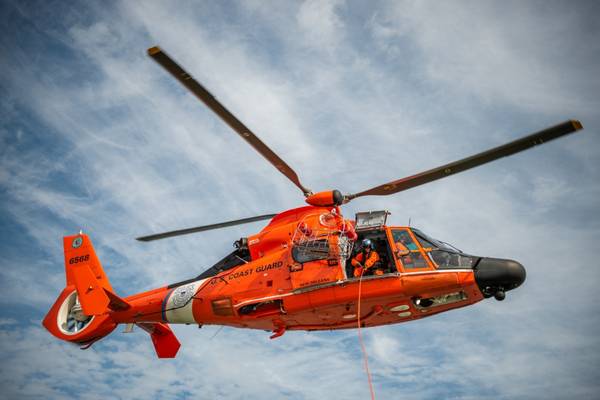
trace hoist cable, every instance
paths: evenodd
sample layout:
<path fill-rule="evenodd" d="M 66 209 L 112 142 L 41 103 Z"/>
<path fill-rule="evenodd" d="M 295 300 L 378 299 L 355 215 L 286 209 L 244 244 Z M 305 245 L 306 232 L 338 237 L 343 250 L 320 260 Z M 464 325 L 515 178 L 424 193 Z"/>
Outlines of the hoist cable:
<path fill-rule="evenodd" d="M 364 266 L 361 270 L 361 274 L 359 280 L 358 294 L 357 309 L 357 324 L 359 341 L 360 343 L 364 361 L 364 365 L 366 372 L 368 380 L 371 398 L 371 400 L 375 400 L 375 395 L 368 363 L 368 355 L 364 343 L 361 330 L 361 299 L 362 281 L 363 275 L 366 269 Z"/>

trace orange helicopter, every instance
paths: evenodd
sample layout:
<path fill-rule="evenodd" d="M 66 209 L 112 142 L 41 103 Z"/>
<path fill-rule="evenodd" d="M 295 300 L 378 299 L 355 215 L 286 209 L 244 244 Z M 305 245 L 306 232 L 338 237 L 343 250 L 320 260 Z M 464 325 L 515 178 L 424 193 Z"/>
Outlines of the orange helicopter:
<path fill-rule="evenodd" d="M 181 346 L 168 324 L 222 325 L 271 331 L 271 339 L 281 336 L 288 330 L 329 330 L 376 326 L 411 321 L 472 304 L 490 296 L 503 301 L 506 292 L 521 285 L 527 276 L 524 267 L 517 261 L 469 255 L 414 228 L 386 225 L 388 211 L 358 212 L 352 221 L 342 215 L 341 206 L 358 197 L 391 195 L 519 152 L 582 129 L 580 121 L 570 120 L 484 152 L 427 171 L 352 194 L 342 194 L 338 189 L 315 193 L 302 185 L 296 173 L 199 83 L 158 47 L 148 49 L 148 54 L 203 102 L 303 192 L 307 205 L 277 214 L 265 215 L 141 237 L 137 240 L 149 241 L 269 219 L 269 223 L 259 233 L 236 240 L 234 251 L 195 278 L 125 297 L 115 294 L 87 235 L 81 233 L 63 238 L 66 278 L 66 286 L 44 319 L 43 325 L 55 337 L 87 348 L 123 323 L 128 333 L 136 325 L 149 333 L 159 358 L 174 358 Z"/>

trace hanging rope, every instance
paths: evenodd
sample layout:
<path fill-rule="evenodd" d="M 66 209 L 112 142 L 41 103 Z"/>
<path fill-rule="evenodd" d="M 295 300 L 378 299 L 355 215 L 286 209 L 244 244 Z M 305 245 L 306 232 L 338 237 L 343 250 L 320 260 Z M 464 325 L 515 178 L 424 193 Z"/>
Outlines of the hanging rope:
<path fill-rule="evenodd" d="M 361 299 L 362 279 L 366 268 L 362 267 L 360 276 L 359 281 L 358 293 L 357 310 L 357 321 L 358 335 L 364 360 L 364 364 L 368 380 L 371 398 L 371 400 L 375 400 L 375 396 L 370 372 L 368 362 L 368 357 L 365 346 L 363 340 L 361 329 Z"/>

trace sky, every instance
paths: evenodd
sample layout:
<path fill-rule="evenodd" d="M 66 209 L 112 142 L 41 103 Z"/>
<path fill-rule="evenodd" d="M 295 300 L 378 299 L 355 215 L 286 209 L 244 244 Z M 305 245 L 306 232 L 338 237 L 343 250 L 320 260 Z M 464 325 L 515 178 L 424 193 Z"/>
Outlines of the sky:
<path fill-rule="evenodd" d="M 344 207 L 344 213 L 388 209 L 390 226 L 410 224 L 471 254 L 519 260 L 527 268 L 527 281 L 501 302 L 491 299 L 425 320 L 363 330 L 377 399 L 591 399 L 600 391 L 600 306 L 596 300 L 599 277 L 597 244 L 600 239 L 600 4 L 592 1 L 389 1 L 323 1 L 165 2 L 143 1 L 72 2 L 3 0 L 0 4 L 0 131 L 0 398 L 253 399 L 369 398 L 369 391 L 356 332 L 290 332 L 273 341 L 267 332 L 214 327 L 172 326 L 182 345 L 176 360 L 158 360 L 146 332 L 121 333 L 121 328 L 86 351 L 56 340 L 40 324 L 64 285 L 62 237 L 83 230 L 92 240 L 114 289 L 121 297 L 195 276 L 230 252 L 233 240 L 258 232 L 264 224 L 259 223 L 150 243 L 134 241 L 140 235 L 286 210 L 303 204 L 302 193 L 146 55 L 146 49 L 159 44 L 288 163 L 314 191 L 334 189 L 353 193 L 464 157 L 570 119 L 580 119 L 585 130 L 528 151 L 449 178 L 388 197 L 363 197 Z"/>

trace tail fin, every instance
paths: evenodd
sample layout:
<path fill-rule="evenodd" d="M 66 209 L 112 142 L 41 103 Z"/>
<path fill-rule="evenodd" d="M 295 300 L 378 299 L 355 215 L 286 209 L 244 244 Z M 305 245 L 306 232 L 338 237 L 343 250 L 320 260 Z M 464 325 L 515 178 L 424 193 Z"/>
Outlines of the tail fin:
<path fill-rule="evenodd" d="M 44 319 L 43 324 L 53 335 L 61 339 L 85 345 L 92 343 L 110 333 L 117 325 L 108 314 L 110 310 L 124 310 L 131 307 L 129 303 L 115 294 L 95 252 L 91 241 L 86 234 L 72 235 L 63 238 L 66 276 L 66 286 Z"/>
<path fill-rule="evenodd" d="M 63 239 L 66 273 L 67 286 L 72 285 L 76 287 L 81 305 L 85 314 L 90 315 L 100 315 L 105 313 L 110 309 L 117 311 L 124 310 L 130 308 L 129 304 L 115 294 L 96 254 L 91 241 L 87 235 L 82 234 L 74 236 L 66 237 Z"/>
<path fill-rule="evenodd" d="M 130 323 L 118 318 L 119 313 L 114 313 L 110 311 L 124 311 L 133 307 L 130 303 L 115 294 L 95 252 L 91 241 L 88 236 L 80 233 L 79 235 L 69 236 L 63 238 L 66 276 L 66 286 L 63 290 L 43 321 L 43 325 L 51 334 L 60 339 L 77 344 L 85 348 L 112 332 L 117 326 L 117 321 Z M 180 347 L 179 342 L 167 324 L 159 322 L 131 322 L 139 326 L 150 334 L 153 343 L 158 357 L 163 358 L 174 358 Z"/>

